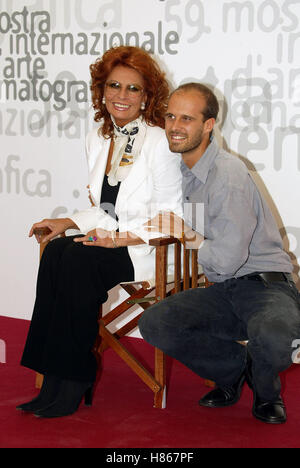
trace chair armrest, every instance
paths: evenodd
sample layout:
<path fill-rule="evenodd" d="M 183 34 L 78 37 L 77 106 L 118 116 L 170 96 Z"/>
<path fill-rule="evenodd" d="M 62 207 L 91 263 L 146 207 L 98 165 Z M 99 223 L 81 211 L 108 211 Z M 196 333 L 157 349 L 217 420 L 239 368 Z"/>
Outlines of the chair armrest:
<path fill-rule="evenodd" d="M 51 231 L 49 228 L 45 227 L 43 228 L 36 228 L 33 232 L 34 235 L 38 235 L 40 240 L 40 258 L 41 258 L 45 248 L 49 242 L 43 242 L 43 240 L 47 235 L 51 233 Z M 65 233 L 63 233 L 62 232 L 61 237 L 65 237 Z"/>
<path fill-rule="evenodd" d="M 51 233 L 49 232 L 51 232 L 49 228 L 45 227 L 46 228 L 36 228 L 33 233 L 34 235 L 38 235 L 42 237 L 46 236 L 47 235 Z"/>
<path fill-rule="evenodd" d="M 156 238 L 152 239 L 149 241 L 149 245 L 153 246 L 158 247 L 175 244 L 180 242 L 177 238 L 173 237 L 159 237 L 161 238 Z"/>

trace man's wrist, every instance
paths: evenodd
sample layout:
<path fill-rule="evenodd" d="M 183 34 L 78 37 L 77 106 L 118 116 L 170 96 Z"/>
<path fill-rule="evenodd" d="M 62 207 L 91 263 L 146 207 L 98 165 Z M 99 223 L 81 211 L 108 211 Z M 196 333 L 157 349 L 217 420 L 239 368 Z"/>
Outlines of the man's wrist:
<path fill-rule="evenodd" d="M 113 248 L 117 248 L 119 247 L 117 243 L 116 235 L 116 231 L 111 231 L 111 236 L 113 247 Z"/>
<path fill-rule="evenodd" d="M 195 239 L 196 235 L 196 232 L 191 228 L 184 233 L 184 238 L 187 240 L 191 240 Z"/>
<path fill-rule="evenodd" d="M 195 240 L 196 233 L 194 232 L 192 228 L 188 227 L 186 228 L 185 228 L 182 234 L 181 240 L 182 242 L 183 243 L 187 241 Z"/>
<path fill-rule="evenodd" d="M 184 245 L 189 249 L 199 249 L 202 245 L 204 238 L 202 235 L 192 229 L 190 229 L 184 233 Z"/>

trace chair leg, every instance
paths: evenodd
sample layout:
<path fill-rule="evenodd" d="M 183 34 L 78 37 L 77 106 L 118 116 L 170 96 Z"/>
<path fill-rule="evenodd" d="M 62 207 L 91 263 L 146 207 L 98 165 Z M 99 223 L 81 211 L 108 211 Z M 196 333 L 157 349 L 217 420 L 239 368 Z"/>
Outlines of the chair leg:
<path fill-rule="evenodd" d="M 35 386 L 36 388 L 41 389 L 43 382 L 44 376 L 42 374 L 36 373 Z"/>
<path fill-rule="evenodd" d="M 100 331 L 100 324 L 103 314 L 103 308 L 102 303 L 99 308 L 98 315 L 98 333 L 93 349 L 94 354 L 96 358 L 98 366 L 98 369 L 100 369 L 102 362 L 102 355 L 105 349 L 105 345 L 104 341 L 101 336 Z"/>
<path fill-rule="evenodd" d="M 166 408 L 166 357 L 164 353 L 159 349 L 155 348 L 155 380 L 160 384 L 161 388 L 158 392 L 155 393 L 154 398 L 154 407 L 157 408 L 162 409 Z"/>
<path fill-rule="evenodd" d="M 108 345 L 108 347 L 112 348 L 119 356 L 139 377 L 154 393 L 159 393 L 161 388 L 160 383 L 153 376 L 129 351 L 106 327 L 104 323 L 100 320 L 100 334 L 103 339 Z"/>
<path fill-rule="evenodd" d="M 205 384 L 207 387 L 211 387 L 211 388 L 215 387 L 215 382 L 207 379 L 205 379 Z"/>

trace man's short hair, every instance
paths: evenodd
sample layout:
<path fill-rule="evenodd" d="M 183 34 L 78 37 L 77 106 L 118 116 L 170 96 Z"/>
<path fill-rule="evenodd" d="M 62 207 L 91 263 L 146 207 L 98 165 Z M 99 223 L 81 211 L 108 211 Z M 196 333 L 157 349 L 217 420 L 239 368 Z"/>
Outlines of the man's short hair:
<path fill-rule="evenodd" d="M 211 91 L 209 87 L 203 84 L 194 82 L 189 82 L 191 83 L 186 83 L 181 85 L 175 90 L 174 90 L 172 94 L 176 93 L 178 91 L 193 91 L 191 90 L 198 91 L 205 99 L 206 103 L 206 107 L 202 113 L 203 113 L 205 121 L 213 117 L 216 121 L 219 111 L 219 104 L 215 94 Z"/>

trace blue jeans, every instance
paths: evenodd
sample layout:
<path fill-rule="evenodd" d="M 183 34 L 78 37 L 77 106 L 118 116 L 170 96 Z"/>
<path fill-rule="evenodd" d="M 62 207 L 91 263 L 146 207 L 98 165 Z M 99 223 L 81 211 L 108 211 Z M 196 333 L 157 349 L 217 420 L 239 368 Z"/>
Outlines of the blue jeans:
<path fill-rule="evenodd" d="M 181 362 L 203 378 L 215 381 L 218 386 L 224 387 L 236 383 L 245 368 L 247 353 L 247 349 L 252 360 L 253 381 L 256 392 L 262 400 L 273 401 L 277 399 L 281 390 L 279 373 L 292 365 L 293 341 L 300 338 L 300 296 L 293 282 L 278 281 L 266 284 L 262 281 L 256 281 L 236 279 L 230 279 L 221 283 L 217 283 L 206 289 L 201 288 L 185 291 L 171 296 L 146 310 L 139 322 L 140 332 L 145 340 Z M 249 340 L 247 348 L 236 341 Z"/>

